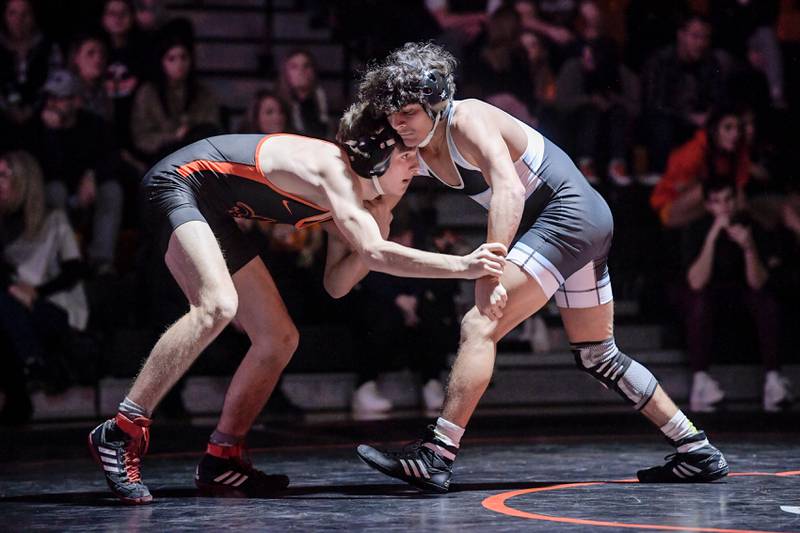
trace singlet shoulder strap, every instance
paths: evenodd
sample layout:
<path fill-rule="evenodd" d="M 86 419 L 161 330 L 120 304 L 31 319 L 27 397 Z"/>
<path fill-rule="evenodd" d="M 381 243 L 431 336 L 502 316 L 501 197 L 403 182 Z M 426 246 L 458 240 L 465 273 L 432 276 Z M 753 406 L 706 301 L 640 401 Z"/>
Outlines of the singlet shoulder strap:
<path fill-rule="evenodd" d="M 461 102 L 454 100 L 450 106 L 447 119 L 446 137 L 450 156 L 454 164 L 455 164 L 466 169 L 480 171 L 480 169 L 466 160 L 460 153 L 452 137 L 451 128 L 452 120 L 456 107 Z"/>

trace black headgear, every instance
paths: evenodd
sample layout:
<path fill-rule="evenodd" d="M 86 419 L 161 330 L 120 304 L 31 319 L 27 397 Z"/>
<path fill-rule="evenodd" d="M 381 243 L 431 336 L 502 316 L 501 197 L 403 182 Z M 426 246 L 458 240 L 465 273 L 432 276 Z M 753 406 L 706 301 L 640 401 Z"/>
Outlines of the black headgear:
<path fill-rule="evenodd" d="M 434 70 L 424 73 L 418 87 L 421 94 L 421 103 L 428 106 L 432 110 L 433 107 L 442 102 L 449 100 L 451 97 L 449 84 L 447 82 L 447 78 L 437 71 Z"/>
<path fill-rule="evenodd" d="M 383 175 L 389 167 L 392 153 L 397 141 L 395 134 L 391 127 L 385 126 L 372 134 L 363 136 L 357 139 L 344 142 L 343 146 L 347 152 L 353 170 L 360 176 L 366 178 L 377 178 Z"/>

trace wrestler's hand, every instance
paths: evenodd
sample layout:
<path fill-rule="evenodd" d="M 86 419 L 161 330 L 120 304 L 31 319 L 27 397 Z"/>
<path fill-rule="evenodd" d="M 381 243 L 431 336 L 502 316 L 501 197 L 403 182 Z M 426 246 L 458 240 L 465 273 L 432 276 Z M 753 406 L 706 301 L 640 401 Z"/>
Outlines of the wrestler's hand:
<path fill-rule="evenodd" d="M 502 275 L 505 264 L 505 256 L 507 253 L 507 247 L 501 243 L 485 243 L 480 246 L 470 254 L 462 257 L 465 264 L 464 271 L 466 279 L 474 279 L 481 278 L 485 276 L 492 276 L 498 278 Z"/>
<path fill-rule="evenodd" d="M 484 277 L 476 280 L 475 291 L 475 296 L 476 306 L 481 314 L 493 320 L 497 320 L 503 316 L 502 310 L 505 306 L 507 302 L 507 294 L 506 290 L 498 278 L 490 277 Z"/>

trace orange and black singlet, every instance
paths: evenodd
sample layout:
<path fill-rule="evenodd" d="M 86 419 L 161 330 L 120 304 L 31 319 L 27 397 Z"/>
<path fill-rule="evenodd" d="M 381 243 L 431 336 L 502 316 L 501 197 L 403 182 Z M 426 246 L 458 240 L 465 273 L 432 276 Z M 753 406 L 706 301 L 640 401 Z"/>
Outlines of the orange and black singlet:
<path fill-rule="evenodd" d="M 331 220 L 331 215 L 327 210 L 309 201 L 280 189 L 263 176 L 257 166 L 257 152 L 260 144 L 271 137 L 257 134 L 233 134 L 213 137 L 196 142 L 175 152 L 155 165 L 145 178 L 145 187 L 157 185 L 165 178 L 186 183 L 197 198 L 202 207 L 225 210 L 232 217 L 257 219 L 290 224 L 299 228 L 311 224 Z"/>
<path fill-rule="evenodd" d="M 158 240 L 163 251 L 167 249 L 169 238 L 173 231 L 185 222 L 196 220 L 207 222 L 220 244 L 230 271 L 235 272 L 256 255 L 256 250 L 249 238 L 241 232 L 233 218 L 245 218 L 290 224 L 298 228 L 332 219 L 329 211 L 305 199 L 282 190 L 263 176 L 257 166 L 257 153 L 261 143 L 267 141 L 271 136 L 243 134 L 230 134 L 203 139 L 180 149 L 158 162 L 142 179 L 146 221 Z"/>

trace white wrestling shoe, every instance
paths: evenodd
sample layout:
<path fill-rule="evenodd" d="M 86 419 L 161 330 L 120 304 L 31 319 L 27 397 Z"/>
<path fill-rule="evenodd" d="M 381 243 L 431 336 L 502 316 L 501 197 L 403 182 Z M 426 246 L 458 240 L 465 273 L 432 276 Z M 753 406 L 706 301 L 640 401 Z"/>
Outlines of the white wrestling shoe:
<path fill-rule="evenodd" d="M 768 371 L 765 378 L 763 400 L 763 407 L 766 412 L 776 412 L 786 408 L 793 402 L 794 398 L 789 380 L 777 371 Z"/>
<path fill-rule="evenodd" d="M 355 390 L 352 397 L 351 408 L 353 413 L 361 414 L 384 413 L 390 411 L 393 407 L 392 402 L 381 394 L 377 387 L 376 381 L 372 380 L 365 383 Z"/>

